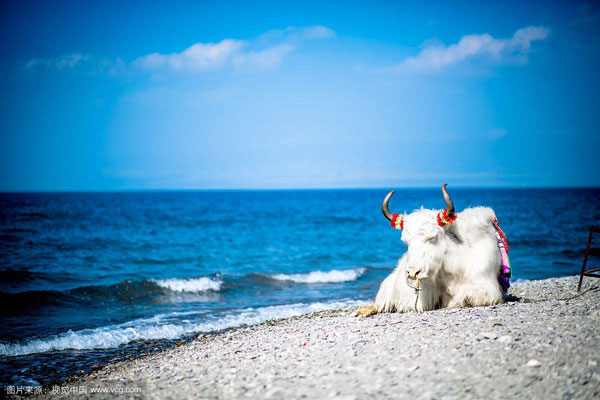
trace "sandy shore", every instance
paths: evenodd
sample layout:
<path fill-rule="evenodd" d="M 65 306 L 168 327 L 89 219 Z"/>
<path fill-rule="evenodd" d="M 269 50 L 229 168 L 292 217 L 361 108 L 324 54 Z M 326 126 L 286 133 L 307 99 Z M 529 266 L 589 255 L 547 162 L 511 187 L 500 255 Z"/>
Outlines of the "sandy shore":
<path fill-rule="evenodd" d="M 444 399 L 485 398 L 591 398 L 600 396 L 600 286 L 595 279 L 585 278 L 583 290 L 593 288 L 583 295 L 567 300 L 559 300 L 576 296 L 577 277 L 516 283 L 509 292 L 518 299 L 492 307 L 438 310 L 424 313 L 382 314 L 361 320 L 352 315 L 356 307 L 315 313 L 289 319 L 272 321 L 215 335 L 204 335 L 191 342 L 142 358 L 113 364 L 91 374 L 68 381 L 65 385 L 78 386 L 112 382 L 127 386 L 144 385 L 148 398 L 269 398 L 280 399 L 303 398 L 313 399 L 328 398 L 359 399 L 371 398 Z"/>

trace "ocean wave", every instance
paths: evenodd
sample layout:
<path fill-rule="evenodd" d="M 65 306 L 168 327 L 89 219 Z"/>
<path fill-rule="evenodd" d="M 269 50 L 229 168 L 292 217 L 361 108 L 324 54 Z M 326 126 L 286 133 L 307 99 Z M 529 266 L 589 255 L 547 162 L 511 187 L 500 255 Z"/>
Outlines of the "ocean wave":
<path fill-rule="evenodd" d="M 222 289 L 224 282 L 219 276 L 209 276 L 190 278 L 153 279 L 135 280 L 127 280 L 112 285 L 82 286 L 64 291 L 57 290 L 12 292 L 13 288 L 9 286 L 10 282 L 6 282 L 3 276 L 0 276 L 0 301 L 6 305 L 2 311 L 11 315 L 18 315 L 35 306 L 41 307 L 51 305 L 89 304 L 90 301 L 112 301 L 132 303 L 139 303 L 146 302 L 150 299 L 154 302 L 176 302 L 199 301 L 215 296 Z"/>
<path fill-rule="evenodd" d="M 266 287 L 285 284 L 338 283 L 355 281 L 367 271 L 366 266 L 345 270 L 318 271 L 296 274 L 266 274 L 254 273 L 239 277 L 216 274 L 183 278 L 159 278 L 136 280 L 129 279 L 114 284 L 104 285 L 79 286 L 65 290 L 36 290 L 14 291 L 20 287 L 11 286 L 17 276 L 20 280 L 19 286 L 24 287 L 27 282 L 31 287 L 39 279 L 46 278 L 42 273 L 30 273 L 26 271 L 10 270 L 0 273 L 0 300 L 7 305 L 2 311 L 7 315 L 20 315 L 33 307 L 56 306 L 71 306 L 78 303 L 88 307 L 89 302 L 104 301 L 133 304 L 140 304 L 150 301 L 154 303 L 172 303 L 206 301 L 220 295 L 226 290 L 241 292 L 247 287 Z"/>
<path fill-rule="evenodd" d="M 337 283 L 357 280 L 367 269 L 363 267 L 346 270 L 317 271 L 301 274 L 281 274 L 269 275 L 273 279 L 283 281 L 290 281 L 300 283 Z"/>
<path fill-rule="evenodd" d="M 339 301 L 289 304 L 245 309 L 231 312 L 222 318 L 198 322 L 182 321 L 178 323 L 160 323 L 166 320 L 172 321 L 173 314 L 162 314 L 153 318 L 136 320 L 124 324 L 77 331 L 72 331 L 46 338 L 27 340 L 16 343 L 0 343 L 0 355 L 11 356 L 16 356 L 53 351 L 70 350 L 101 349 L 114 348 L 127 343 L 143 340 L 158 340 L 162 339 L 171 340 L 195 333 L 204 333 L 221 331 L 225 329 L 258 324 L 273 319 L 288 318 L 312 312 L 349 306 L 362 305 L 366 302 L 355 300 L 341 300 Z"/>
<path fill-rule="evenodd" d="M 181 279 L 177 278 L 165 279 L 153 279 L 152 281 L 161 287 L 176 292 L 190 292 L 194 293 L 203 292 L 210 290 L 215 291 L 219 291 L 223 285 L 223 281 L 220 279 L 215 279 L 207 277 L 202 277 L 198 278 L 193 278 Z"/>

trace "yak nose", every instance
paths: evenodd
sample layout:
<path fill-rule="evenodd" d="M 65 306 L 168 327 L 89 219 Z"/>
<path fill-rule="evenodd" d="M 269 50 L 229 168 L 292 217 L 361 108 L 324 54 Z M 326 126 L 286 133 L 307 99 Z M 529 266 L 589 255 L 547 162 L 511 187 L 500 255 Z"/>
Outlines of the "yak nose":
<path fill-rule="evenodd" d="M 409 279 L 413 280 L 417 279 L 418 275 L 421 273 L 421 269 L 419 268 L 407 268 L 406 273 Z"/>

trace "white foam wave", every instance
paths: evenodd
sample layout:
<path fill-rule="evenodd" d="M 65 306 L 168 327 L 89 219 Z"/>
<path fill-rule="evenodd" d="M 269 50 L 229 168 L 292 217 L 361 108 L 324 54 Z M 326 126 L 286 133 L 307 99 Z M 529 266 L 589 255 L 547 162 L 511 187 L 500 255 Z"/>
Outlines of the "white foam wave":
<path fill-rule="evenodd" d="M 344 270 L 318 271 L 302 274 L 281 274 L 271 275 L 270 277 L 277 280 L 286 281 L 291 281 L 299 283 L 335 283 L 353 281 L 357 280 L 366 270 L 366 268 L 354 268 L 356 269 Z"/>
<path fill-rule="evenodd" d="M 206 277 L 196 278 L 180 279 L 176 278 L 168 279 L 161 279 L 153 280 L 158 286 L 177 292 L 190 292 L 194 293 L 203 292 L 208 290 L 219 291 L 223 283 L 223 281 L 219 279 L 214 279 Z"/>
<path fill-rule="evenodd" d="M 70 330 L 66 333 L 43 339 L 37 339 L 15 343 L 0 344 L 0 355 L 16 356 L 37 353 L 70 349 L 82 350 L 86 349 L 113 348 L 136 340 L 176 339 L 188 334 L 204 332 L 213 332 L 245 325 L 254 325 L 273 319 L 293 317 L 312 312 L 348 306 L 361 305 L 366 302 L 354 300 L 342 300 L 323 303 L 281 305 L 258 308 L 249 308 L 228 314 L 223 318 L 199 322 L 181 321 L 177 323 L 160 323 L 164 316 L 170 321 L 174 321 L 167 315 L 156 316 L 153 318 L 136 320 L 124 324 L 77 331 Z"/>

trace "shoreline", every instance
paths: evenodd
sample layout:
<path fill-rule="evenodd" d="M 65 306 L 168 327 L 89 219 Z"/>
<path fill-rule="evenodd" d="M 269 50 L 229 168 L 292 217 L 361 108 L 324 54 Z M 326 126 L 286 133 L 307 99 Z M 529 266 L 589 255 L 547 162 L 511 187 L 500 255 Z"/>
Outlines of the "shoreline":
<path fill-rule="evenodd" d="M 510 289 L 508 302 L 496 306 L 437 310 L 422 313 L 380 314 L 367 318 L 357 318 L 352 315 L 358 306 L 322 311 L 217 333 L 201 334 L 195 339 L 156 353 L 110 364 L 88 374 L 67 379 L 62 385 L 71 386 L 115 385 L 143 387 L 146 398 L 336 398 L 351 399 L 374 398 L 513 398 L 591 398 L 600 396 L 600 348 L 596 345 L 600 335 L 600 281 L 585 277 L 580 297 L 576 291 L 578 276 L 515 283 Z M 48 393 L 42 397 L 66 398 L 72 395 Z M 113 393 L 93 397 L 109 398 Z"/>

